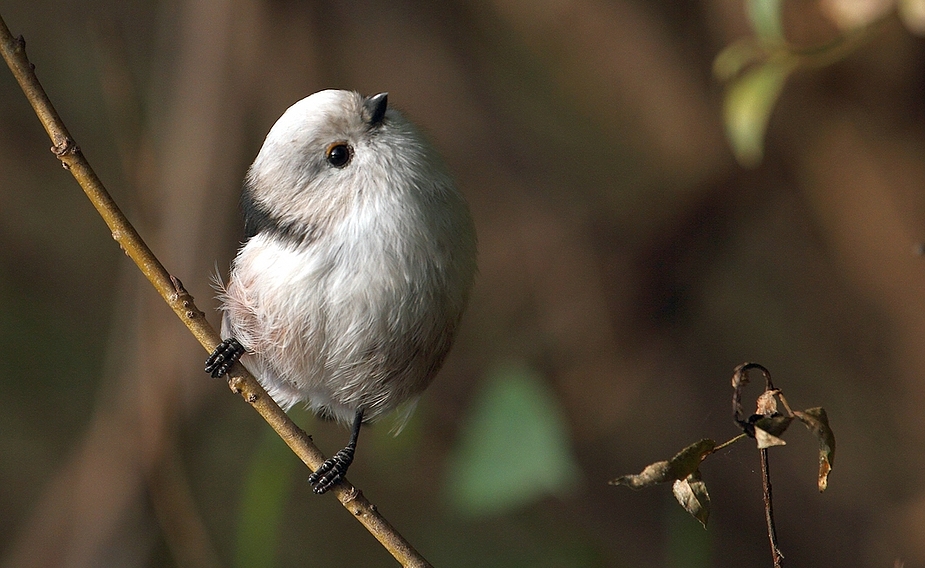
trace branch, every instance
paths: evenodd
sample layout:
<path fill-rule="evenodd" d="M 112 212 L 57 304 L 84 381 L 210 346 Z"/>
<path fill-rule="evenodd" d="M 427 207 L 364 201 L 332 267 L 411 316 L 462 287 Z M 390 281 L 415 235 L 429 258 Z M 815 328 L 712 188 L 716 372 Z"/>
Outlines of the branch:
<path fill-rule="evenodd" d="M 74 177 L 111 230 L 113 238 L 134 262 L 207 352 L 211 352 L 221 341 L 220 336 L 208 322 L 178 278 L 169 274 L 118 207 L 86 160 L 67 130 L 37 78 L 25 51 L 25 42 L 22 37 L 14 38 L 0 16 L 0 50 L 6 62 L 53 143 L 51 150 Z M 289 418 L 248 371 L 236 362 L 228 376 L 228 387 L 251 405 L 277 433 L 300 459 L 313 471 L 321 465 L 325 458 L 306 433 Z M 331 490 L 347 510 L 358 519 L 403 566 L 421 568 L 432 566 L 385 520 L 361 492 L 344 479 Z"/>

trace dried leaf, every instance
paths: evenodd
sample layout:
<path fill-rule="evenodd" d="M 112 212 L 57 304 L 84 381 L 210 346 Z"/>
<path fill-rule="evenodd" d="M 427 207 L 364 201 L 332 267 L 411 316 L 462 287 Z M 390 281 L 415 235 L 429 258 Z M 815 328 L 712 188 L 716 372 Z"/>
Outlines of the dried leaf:
<path fill-rule="evenodd" d="M 750 380 L 748 372 L 751 370 L 759 370 L 765 378 L 766 384 L 765 391 L 775 390 L 772 383 L 769 371 L 761 365 L 756 363 L 747 362 L 739 365 L 734 369 L 734 373 L 732 379 L 733 394 L 732 401 L 734 417 L 735 421 L 741 425 L 744 429 L 747 425 L 744 410 L 741 402 L 744 389 Z"/>
<path fill-rule="evenodd" d="M 699 470 L 696 470 L 683 480 L 676 480 L 673 485 L 673 493 L 675 497 L 684 509 L 699 521 L 706 529 L 706 526 L 710 511 L 710 498 L 705 484 L 702 480 Z"/>
<path fill-rule="evenodd" d="M 648 465 L 640 474 L 632 474 L 621 476 L 610 481 L 609 484 L 614 485 L 623 485 L 635 489 L 640 489 L 666 482 L 672 479 L 669 474 L 670 469 L 670 465 L 669 461 L 661 461 Z"/>
<path fill-rule="evenodd" d="M 775 415 L 773 416 L 767 416 L 759 418 L 754 424 L 756 429 L 760 429 L 769 434 L 776 437 L 780 436 L 786 431 L 793 419 L 792 417 L 781 415 Z"/>
<path fill-rule="evenodd" d="M 835 443 L 834 433 L 830 428 L 826 412 L 821 406 L 801 411 L 794 411 L 794 415 L 805 424 L 818 440 L 820 449 L 819 460 L 820 465 L 818 479 L 818 486 L 821 493 L 827 488 L 827 479 L 834 463 Z"/>
<path fill-rule="evenodd" d="M 701 440 L 683 449 L 670 460 L 671 472 L 674 479 L 682 479 L 686 477 L 697 470 L 704 457 L 712 452 L 716 445 L 715 441 L 711 439 L 701 439 Z"/>
<path fill-rule="evenodd" d="M 755 437 L 758 449 L 764 449 L 775 446 L 782 446 L 787 444 L 783 439 L 779 438 L 756 426 L 755 429 Z"/>
<path fill-rule="evenodd" d="M 780 391 L 778 390 L 765 390 L 757 399 L 756 404 L 757 408 L 756 413 L 765 416 L 770 416 L 777 413 L 777 401 L 775 397 Z"/>
<path fill-rule="evenodd" d="M 656 462 L 647 466 L 641 473 L 622 476 L 610 481 L 610 485 L 624 485 L 634 489 L 639 489 L 674 480 L 682 480 L 698 470 L 699 465 L 705 456 L 712 452 L 716 445 L 716 441 L 709 439 L 703 439 L 683 449 L 670 460 Z"/>

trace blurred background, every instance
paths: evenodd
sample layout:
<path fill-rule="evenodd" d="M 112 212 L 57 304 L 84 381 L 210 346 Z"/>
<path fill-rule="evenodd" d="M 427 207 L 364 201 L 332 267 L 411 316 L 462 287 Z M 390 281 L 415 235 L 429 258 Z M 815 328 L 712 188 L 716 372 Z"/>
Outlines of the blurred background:
<path fill-rule="evenodd" d="M 757 450 L 745 441 L 709 457 L 700 468 L 713 500 L 707 531 L 676 504 L 668 485 L 637 492 L 607 484 L 706 436 L 723 442 L 737 434 L 730 408 L 732 370 L 746 360 L 764 364 L 794 408 L 825 406 L 839 443 L 827 493 L 816 490 L 817 444 L 799 424 L 770 452 L 780 546 L 788 566 L 925 567 L 925 257 L 925 43 L 914 31 L 918 2 L 812 0 L 656 2 L 637 0 L 304 1 L 288 0 L 0 1 L 0 12 L 15 35 L 22 34 L 43 84 L 85 155 L 153 250 L 217 324 L 211 278 L 226 271 L 243 233 L 237 205 L 241 179 L 272 123 L 292 102 L 326 87 L 382 92 L 424 129 L 444 156 L 473 208 L 480 239 L 480 275 L 457 345 L 405 431 L 395 438 L 383 424 L 364 431 L 350 478 L 429 561 L 440 567 L 770 567 Z M 201 371 L 205 353 L 119 249 L 75 182 L 48 151 L 50 143 L 10 73 L 0 74 L 0 566 L 393 566 L 397 564 L 333 497 L 311 495 L 306 471 L 251 408 Z M 344 445 L 349 432 L 295 409 L 292 414 L 328 455 Z M 732 44 L 732 72 L 717 80 L 713 61 Z"/>

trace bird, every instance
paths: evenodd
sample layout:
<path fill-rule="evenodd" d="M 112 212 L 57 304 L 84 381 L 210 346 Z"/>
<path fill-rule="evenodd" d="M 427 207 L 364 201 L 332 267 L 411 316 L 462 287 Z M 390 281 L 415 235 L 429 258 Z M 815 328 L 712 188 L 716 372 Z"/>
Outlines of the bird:
<path fill-rule="evenodd" d="M 354 458 L 361 426 L 398 410 L 406 417 L 439 371 L 456 336 L 477 272 L 477 237 L 469 207 L 434 147 L 402 113 L 388 105 L 388 93 L 365 96 L 353 91 L 332 89 L 315 93 L 291 105 L 273 125 L 244 179 L 241 201 L 245 237 L 232 263 L 227 284 L 217 283 L 224 339 L 206 360 L 205 371 L 221 378 L 239 358 L 284 411 L 302 402 L 315 414 L 351 427 L 350 441 L 309 476 L 313 491 L 322 495 L 343 479 Z"/>

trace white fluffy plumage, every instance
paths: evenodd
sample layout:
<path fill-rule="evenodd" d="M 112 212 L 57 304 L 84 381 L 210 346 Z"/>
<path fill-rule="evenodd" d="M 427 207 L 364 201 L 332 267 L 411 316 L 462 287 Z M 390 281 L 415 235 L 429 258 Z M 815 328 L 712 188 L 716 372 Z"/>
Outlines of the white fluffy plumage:
<path fill-rule="evenodd" d="M 452 343 L 476 272 L 476 238 L 468 207 L 433 149 L 401 114 L 385 105 L 385 96 L 365 97 L 350 91 L 329 90 L 313 94 L 291 106 L 273 126 L 246 177 L 243 198 L 247 238 L 233 262 L 229 283 L 221 292 L 223 337 L 235 337 L 248 352 L 241 360 L 285 410 L 302 401 L 314 411 L 349 425 L 360 409 L 366 422 L 374 420 L 419 396 L 437 373 Z"/>

